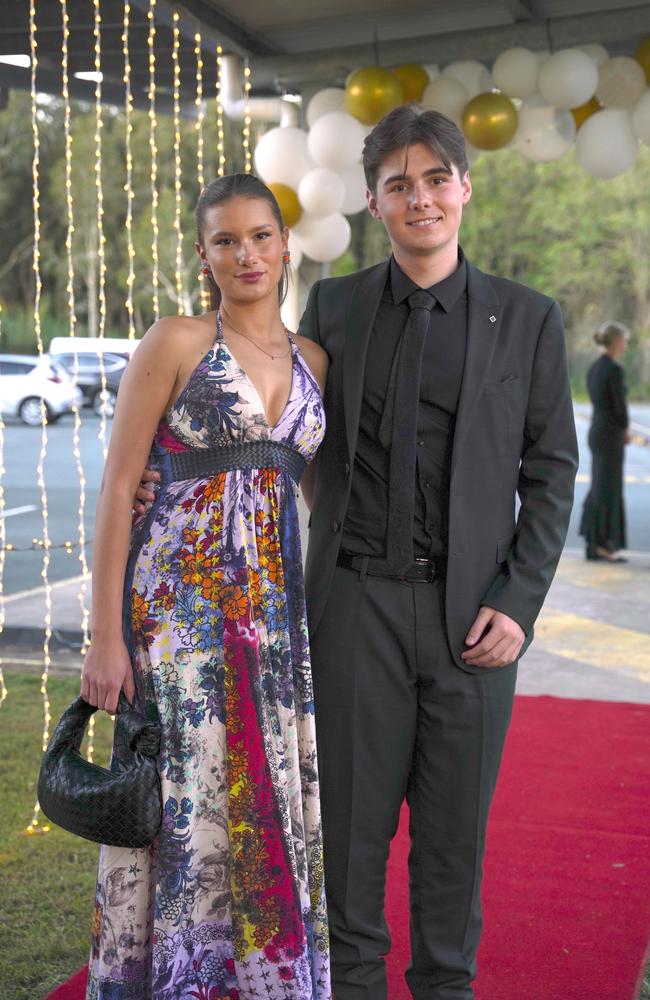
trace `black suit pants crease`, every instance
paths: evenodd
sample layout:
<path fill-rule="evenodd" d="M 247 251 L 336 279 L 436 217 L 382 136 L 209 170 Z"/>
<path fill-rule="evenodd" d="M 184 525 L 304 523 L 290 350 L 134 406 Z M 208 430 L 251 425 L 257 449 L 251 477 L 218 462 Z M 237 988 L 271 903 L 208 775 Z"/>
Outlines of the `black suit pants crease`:
<path fill-rule="evenodd" d="M 442 585 L 373 577 L 337 567 L 325 613 L 312 639 L 312 652 L 333 982 L 335 1000 L 387 1000 L 385 958 L 391 942 L 383 911 L 387 858 L 404 798 L 409 802 L 411 847 L 409 859 L 411 962 L 406 978 L 413 1000 L 470 1000 L 482 920 L 480 890 L 486 824 L 512 708 L 517 664 L 473 674 L 460 669 L 450 655 L 443 624 Z"/>

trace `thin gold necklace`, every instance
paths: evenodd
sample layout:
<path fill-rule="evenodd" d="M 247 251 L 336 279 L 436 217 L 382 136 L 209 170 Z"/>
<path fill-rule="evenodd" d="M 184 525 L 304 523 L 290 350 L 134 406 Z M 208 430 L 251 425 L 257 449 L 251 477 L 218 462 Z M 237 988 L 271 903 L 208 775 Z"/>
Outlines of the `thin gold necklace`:
<path fill-rule="evenodd" d="M 289 349 L 284 354 L 278 355 L 272 354 L 259 345 L 255 340 L 235 328 L 230 319 L 228 317 L 225 321 L 228 326 L 238 335 L 249 342 L 273 361 L 285 358 L 289 356 L 291 352 L 291 345 L 289 342 Z M 224 322 L 224 310 L 223 306 L 219 313 L 222 325 Z M 288 332 L 285 326 L 285 331 L 287 334 L 287 339 L 289 340 Z"/>

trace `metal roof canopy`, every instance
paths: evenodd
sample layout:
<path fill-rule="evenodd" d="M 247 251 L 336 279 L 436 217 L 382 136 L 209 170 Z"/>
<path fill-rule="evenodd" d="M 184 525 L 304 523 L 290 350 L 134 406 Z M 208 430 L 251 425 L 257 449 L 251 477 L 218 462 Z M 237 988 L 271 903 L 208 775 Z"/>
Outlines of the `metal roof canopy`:
<path fill-rule="evenodd" d="M 172 12 L 179 10 L 181 91 L 185 112 L 190 114 L 196 78 L 195 32 L 202 32 L 204 92 L 208 97 L 216 86 L 215 45 L 251 58 L 254 94 L 301 92 L 306 98 L 322 86 L 342 85 L 351 70 L 379 61 L 388 66 L 406 62 L 445 65 L 457 59 L 477 59 L 489 65 L 501 51 L 516 44 L 536 50 L 557 49 L 590 42 L 602 42 L 612 54 L 631 54 L 640 38 L 650 33 L 650 1 L 642 0 L 426 0 L 271 0 L 184 0 L 178 4 L 160 0 L 155 3 L 156 108 L 163 113 L 171 110 L 173 76 L 172 57 Z M 124 103 L 123 66 L 123 0 L 101 0 L 102 100 L 119 105 Z M 70 94 L 77 99 L 94 100 L 94 83 L 75 79 L 74 73 L 94 69 L 93 6 L 91 0 L 68 0 Z M 35 0 L 38 49 L 38 90 L 61 94 L 61 48 L 63 39 L 60 0 Z M 131 0 L 129 42 L 132 90 L 135 107 L 146 108 L 149 79 L 148 52 L 149 0 Z M 29 53 L 29 4 L 23 0 L 0 0 L 0 54 Z M 0 88 L 29 88 L 30 69 L 0 64 Z"/>

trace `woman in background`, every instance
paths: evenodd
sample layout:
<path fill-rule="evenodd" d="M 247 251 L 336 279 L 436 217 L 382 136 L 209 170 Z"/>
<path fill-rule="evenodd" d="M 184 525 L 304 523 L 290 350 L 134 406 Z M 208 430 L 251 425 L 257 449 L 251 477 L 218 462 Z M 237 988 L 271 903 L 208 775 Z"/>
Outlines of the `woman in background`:
<path fill-rule="evenodd" d="M 608 321 L 601 326 L 594 336 L 596 343 L 604 348 L 602 355 L 590 368 L 587 375 L 587 385 L 593 408 L 593 415 L 588 440 L 592 455 L 592 484 L 584 504 L 580 532 L 586 541 L 586 559 L 612 562 L 625 562 L 624 558 L 616 553 L 626 547 L 626 529 L 623 490 L 624 447 L 631 439 L 626 401 L 626 388 L 623 368 L 618 362 L 628 348 L 630 330 L 620 322 Z"/>

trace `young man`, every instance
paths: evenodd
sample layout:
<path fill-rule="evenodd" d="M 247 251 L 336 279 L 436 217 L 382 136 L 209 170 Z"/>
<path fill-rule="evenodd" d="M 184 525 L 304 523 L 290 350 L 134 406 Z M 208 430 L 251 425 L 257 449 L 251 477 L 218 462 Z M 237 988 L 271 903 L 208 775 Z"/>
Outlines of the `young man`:
<path fill-rule="evenodd" d="M 364 154 L 369 210 L 386 228 L 394 252 L 390 260 L 348 277 L 318 281 L 312 289 L 299 331 L 323 346 L 331 359 L 326 395 L 327 433 L 316 462 L 311 525 L 306 574 L 315 692 L 334 994 L 338 1000 L 386 1000 L 384 956 L 390 944 L 383 912 L 387 855 L 405 797 L 410 807 L 411 966 L 406 976 L 414 1000 L 470 999 L 481 926 L 480 887 L 486 825 L 512 706 L 518 658 L 528 645 L 563 546 L 571 509 L 577 450 L 560 309 L 554 300 L 509 281 L 484 274 L 466 260 L 457 242 L 463 208 L 472 196 L 463 135 L 445 116 L 406 105 L 387 115 L 366 138 Z"/>

